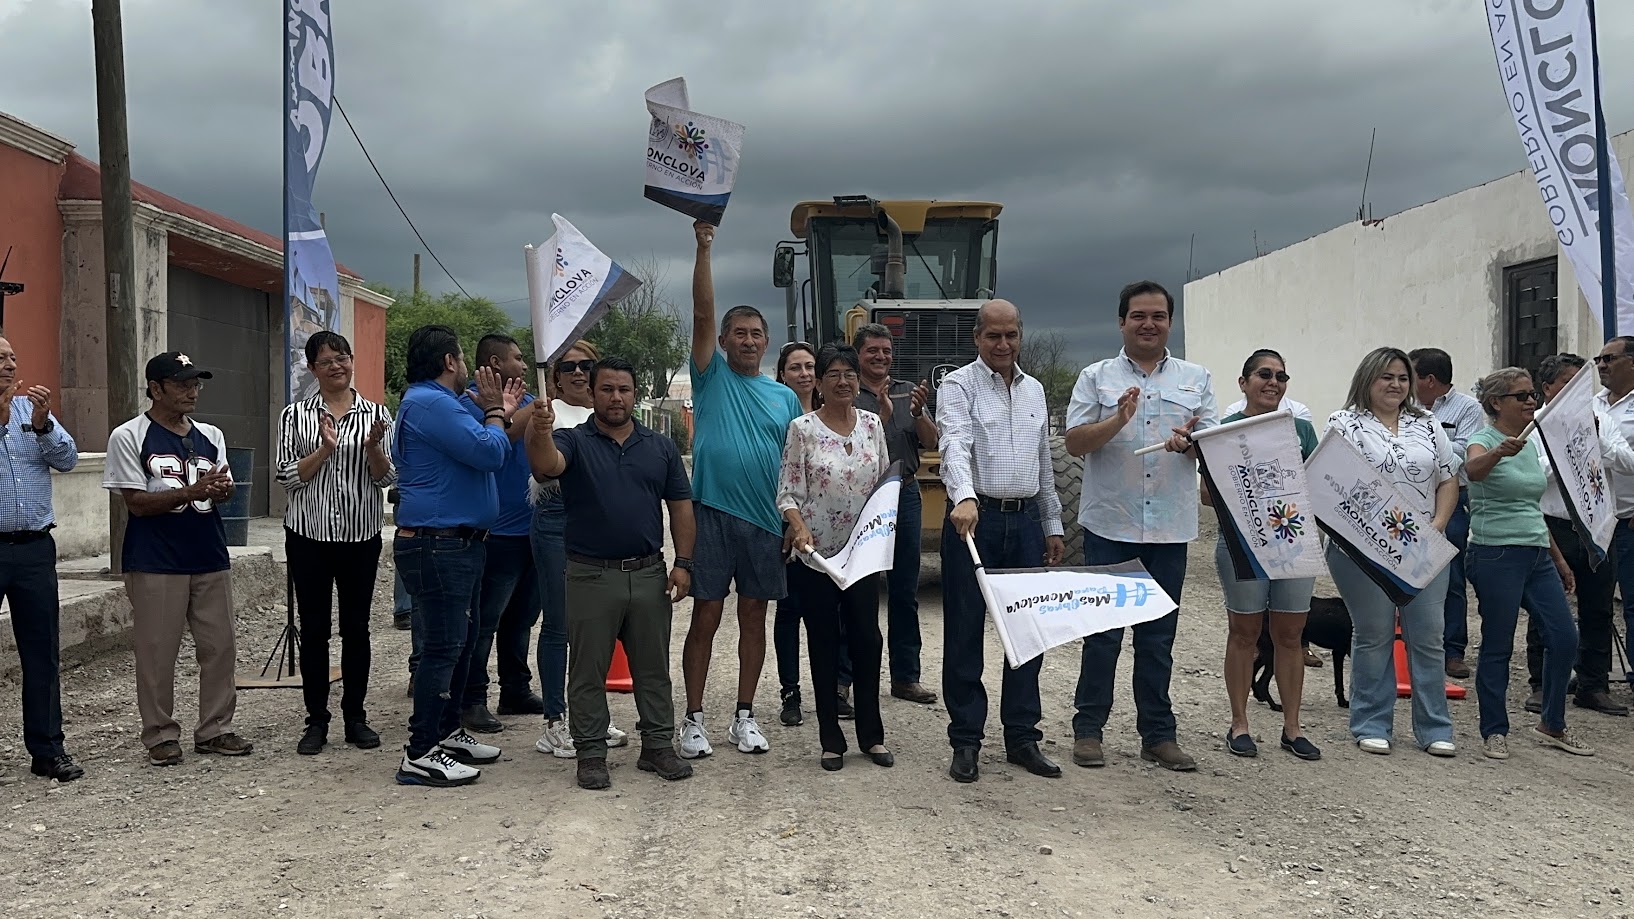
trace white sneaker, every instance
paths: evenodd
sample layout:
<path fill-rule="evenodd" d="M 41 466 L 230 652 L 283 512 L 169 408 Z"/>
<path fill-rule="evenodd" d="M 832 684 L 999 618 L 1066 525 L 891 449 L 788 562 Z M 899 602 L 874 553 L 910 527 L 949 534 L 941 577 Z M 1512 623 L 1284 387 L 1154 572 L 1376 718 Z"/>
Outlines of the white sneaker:
<path fill-rule="evenodd" d="M 623 747 L 628 744 L 629 737 L 628 733 L 619 729 L 610 722 L 606 735 L 606 743 L 609 748 Z"/>
<path fill-rule="evenodd" d="M 471 784 L 480 777 L 480 771 L 457 761 L 440 747 L 436 747 L 418 759 L 409 759 L 406 749 L 395 778 L 398 784 L 409 785 L 422 785 L 436 787 L 453 787 Z"/>
<path fill-rule="evenodd" d="M 1425 749 L 1430 755 L 1440 757 L 1453 757 L 1456 753 L 1456 748 L 1454 743 L 1447 741 L 1437 741 L 1429 744 Z"/>
<path fill-rule="evenodd" d="M 467 765 L 482 765 L 494 763 L 499 759 L 501 752 L 500 748 L 479 741 L 463 729 L 459 729 L 439 743 L 440 748 L 455 760 Z"/>
<path fill-rule="evenodd" d="M 1387 738 L 1369 737 L 1358 740 L 1358 748 L 1364 752 L 1381 755 L 1388 755 L 1391 751 L 1391 743 Z"/>
<path fill-rule="evenodd" d="M 709 756 L 713 751 L 708 739 L 701 712 L 687 717 L 683 721 L 680 741 L 678 745 L 678 754 L 685 759 L 692 759 Z"/>
<path fill-rule="evenodd" d="M 547 720 L 544 731 L 535 744 L 536 750 L 559 758 L 576 758 L 576 750 L 566 720 L 561 718 Z"/>
<path fill-rule="evenodd" d="M 741 752 L 749 754 L 766 753 L 769 749 L 769 743 L 762 733 L 755 719 L 748 710 L 739 710 L 734 718 L 727 735 L 729 742 L 735 743 Z"/>

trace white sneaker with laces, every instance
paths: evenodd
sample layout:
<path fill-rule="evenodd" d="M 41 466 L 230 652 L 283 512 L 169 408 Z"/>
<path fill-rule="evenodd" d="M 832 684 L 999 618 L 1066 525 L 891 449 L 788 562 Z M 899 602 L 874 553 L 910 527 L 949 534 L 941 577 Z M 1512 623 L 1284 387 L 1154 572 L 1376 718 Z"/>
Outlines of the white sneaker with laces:
<path fill-rule="evenodd" d="M 628 744 L 629 738 L 628 733 L 619 729 L 610 722 L 606 735 L 606 743 L 609 748 L 623 747 Z"/>
<path fill-rule="evenodd" d="M 482 765 L 494 763 L 499 759 L 501 751 L 498 747 L 480 742 L 462 728 L 456 731 L 439 743 L 440 748 L 455 760 L 467 765 Z"/>
<path fill-rule="evenodd" d="M 1456 753 L 1456 749 L 1455 744 L 1449 741 L 1437 741 L 1429 744 L 1425 749 L 1430 755 L 1440 757 L 1453 757 Z"/>
<path fill-rule="evenodd" d="M 683 759 L 692 759 L 709 756 L 713 751 L 708 739 L 701 712 L 687 716 L 683 721 L 678 752 Z"/>
<path fill-rule="evenodd" d="M 416 759 L 410 759 L 406 749 L 395 778 L 398 784 L 438 787 L 453 787 L 471 784 L 480 777 L 481 771 L 457 761 L 440 747 L 435 747 L 426 754 Z"/>
<path fill-rule="evenodd" d="M 757 754 L 769 751 L 769 743 L 759 728 L 754 716 L 747 710 L 738 710 L 728 731 L 728 741 L 736 744 L 740 751 L 747 754 Z"/>
<path fill-rule="evenodd" d="M 1381 755 L 1388 755 L 1391 751 L 1391 743 L 1387 738 L 1369 737 L 1358 740 L 1358 748 L 1364 752 Z"/>
<path fill-rule="evenodd" d="M 535 744 L 536 750 L 559 758 L 576 758 L 576 750 L 565 717 L 547 720 L 544 731 Z"/>

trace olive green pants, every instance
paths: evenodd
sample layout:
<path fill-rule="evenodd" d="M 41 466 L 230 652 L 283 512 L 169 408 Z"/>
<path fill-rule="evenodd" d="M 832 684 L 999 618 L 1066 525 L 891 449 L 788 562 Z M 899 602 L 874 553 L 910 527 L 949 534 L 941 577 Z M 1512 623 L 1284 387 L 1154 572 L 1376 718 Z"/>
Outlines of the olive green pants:
<path fill-rule="evenodd" d="M 633 685 L 643 750 L 672 747 L 675 725 L 670 664 L 672 605 L 667 594 L 668 574 L 662 562 L 630 573 L 569 561 L 566 568 L 566 625 L 569 645 L 568 692 L 569 726 L 579 758 L 606 757 L 606 736 L 610 721 L 605 685 L 616 642 L 623 642 Z"/>

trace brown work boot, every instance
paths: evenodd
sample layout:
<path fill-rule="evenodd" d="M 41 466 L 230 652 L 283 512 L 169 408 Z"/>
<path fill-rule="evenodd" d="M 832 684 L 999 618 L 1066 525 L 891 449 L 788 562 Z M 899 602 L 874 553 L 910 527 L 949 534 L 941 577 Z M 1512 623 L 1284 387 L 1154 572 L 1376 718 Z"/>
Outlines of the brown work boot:
<path fill-rule="evenodd" d="M 1462 656 L 1448 659 L 1445 666 L 1445 672 L 1448 677 L 1456 679 L 1468 679 L 1473 674 Z"/>
<path fill-rule="evenodd" d="M 920 704 L 930 705 L 935 703 L 938 697 L 935 692 L 929 690 L 918 682 L 892 682 L 890 692 L 893 697 Z"/>
<path fill-rule="evenodd" d="M 577 784 L 582 788 L 590 790 L 598 790 L 610 788 L 610 777 L 605 757 L 590 758 L 581 756 L 577 760 Z"/>
<path fill-rule="evenodd" d="M 205 741 L 195 743 L 195 752 L 203 754 L 207 753 L 228 756 L 242 756 L 251 753 L 254 744 L 229 731 Z"/>
<path fill-rule="evenodd" d="M 1080 767 L 1104 767 L 1105 761 L 1100 738 L 1083 737 L 1075 739 L 1072 756 L 1073 762 Z"/>
<path fill-rule="evenodd" d="M 1163 741 L 1151 747 L 1142 747 L 1141 756 L 1143 760 L 1156 763 L 1162 767 L 1172 771 L 1187 772 L 1196 770 L 1196 762 L 1191 756 L 1185 753 L 1175 741 Z"/>
<path fill-rule="evenodd" d="M 637 768 L 642 771 L 653 772 L 666 781 L 673 781 L 688 778 L 693 775 L 692 765 L 680 759 L 672 746 L 650 749 L 643 748 L 637 762 Z"/>
<path fill-rule="evenodd" d="M 183 753 L 179 742 L 173 740 L 162 742 L 148 749 L 148 757 L 151 765 L 158 766 L 170 766 L 179 765 L 183 760 Z"/>
<path fill-rule="evenodd" d="M 1316 654 L 1311 648 L 1307 647 L 1303 649 L 1304 661 L 1305 666 L 1311 668 L 1319 668 L 1323 667 L 1324 663 L 1323 659 Z"/>

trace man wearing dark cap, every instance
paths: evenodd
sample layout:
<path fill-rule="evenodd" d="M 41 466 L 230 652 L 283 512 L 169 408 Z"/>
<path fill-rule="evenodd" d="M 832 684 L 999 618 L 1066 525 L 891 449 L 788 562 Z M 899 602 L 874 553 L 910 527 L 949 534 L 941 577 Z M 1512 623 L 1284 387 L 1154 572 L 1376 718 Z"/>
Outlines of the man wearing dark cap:
<path fill-rule="evenodd" d="M 143 723 L 141 738 L 153 766 L 169 766 L 181 763 L 180 728 L 173 716 L 175 667 L 184 629 L 192 631 L 199 668 L 199 721 L 194 733 L 194 752 L 238 756 L 250 753 L 253 745 L 232 731 L 236 702 L 235 635 L 229 561 L 224 528 L 217 504 L 233 496 L 233 483 L 226 461 L 226 443 L 219 428 L 190 419 L 204 384 L 211 376 L 183 353 L 171 351 L 152 358 L 145 367 L 150 410 L 116 427 L 109 439 L 103 487 L 122 495 L 130 515 L 121 557 L 127 595 L 131 603 L 138 705 Z"/>

